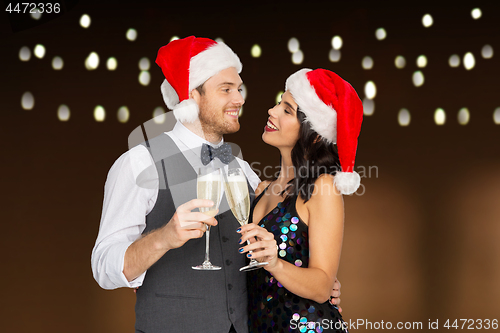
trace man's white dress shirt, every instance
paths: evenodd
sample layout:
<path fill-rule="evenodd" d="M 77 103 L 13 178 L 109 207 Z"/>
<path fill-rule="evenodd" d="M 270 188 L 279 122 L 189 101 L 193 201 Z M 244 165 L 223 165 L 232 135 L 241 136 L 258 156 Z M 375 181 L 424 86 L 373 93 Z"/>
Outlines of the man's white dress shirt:
<path fill-rule="evenodd" d="M 98 236 L 92 252 L 91 264 L 94 278 L 103 289 L 113 289 L 121 287 L 135 288 L 141 286 L 145 276 L 145 272 L 129 283 L 123 273 L 125 251 L 130 245 L 140 237 L 146 226 L 146 217 L 154 207 L 157 199 L 159 183 L 158 176 L 153 159 L 147 148 L 142 145 L 138 145 L 126 152 L 117 159 L 109 171 L 105 185 L 103 207 Z M 178 121 L 172 131 L 166 133 L 174 142 L 195 170 L 202 165 L 200 157 L 202 143 L 204 143 L 217 147 L 223 144 L 223 139 L 219 144 L 214 145 L 195 134 Z M 238 162 L 243 170 L 251 186 L 255 190 L 261 180 L 246 162 L 238 158 Z M 217 160 L 213 160 L 210 164 L 221 163 Z M 144 180 L 137 180 L 140 173 Z M 149 174 L 144 177 L 144 169 Z"/>

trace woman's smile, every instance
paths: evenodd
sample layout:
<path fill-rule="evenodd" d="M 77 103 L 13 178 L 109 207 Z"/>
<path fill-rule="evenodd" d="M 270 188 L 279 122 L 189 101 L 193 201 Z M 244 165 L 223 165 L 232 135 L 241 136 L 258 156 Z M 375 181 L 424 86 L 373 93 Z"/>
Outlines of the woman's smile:
<path fill-rule="evenodd" d="M 270 119 L 269 118 L 265 127 L 265 131 L 267 132 L 271 132 L 278 131 L 278 129 Z"/>

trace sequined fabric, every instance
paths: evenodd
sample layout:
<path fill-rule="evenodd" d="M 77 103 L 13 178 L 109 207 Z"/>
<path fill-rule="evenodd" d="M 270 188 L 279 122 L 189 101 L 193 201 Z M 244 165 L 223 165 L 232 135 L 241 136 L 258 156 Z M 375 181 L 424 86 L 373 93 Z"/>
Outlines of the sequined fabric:
<path fill-rule="evenodd" d="M 346 325 L 336 307 L 327 302 L 320 304 L 311 300 L 300 297 L 292 293 L 282 286 L 270 273 L 263 269 L 247 272 L 249 307 L 249 332 L 253 333 L 274 332 L 347 332 Z M 296 209 L 296 197 L 290 197 L 281 203 L 260 221 L 259 225 L 273 233 L 279 247 L 278 252 L 279 258 L 287 261 L 299 267 L 308 267 L 309 256 L 308 227 L 298 216 Z M 264 192 L 254 201 L 252 209 L 260 199 Z"/>

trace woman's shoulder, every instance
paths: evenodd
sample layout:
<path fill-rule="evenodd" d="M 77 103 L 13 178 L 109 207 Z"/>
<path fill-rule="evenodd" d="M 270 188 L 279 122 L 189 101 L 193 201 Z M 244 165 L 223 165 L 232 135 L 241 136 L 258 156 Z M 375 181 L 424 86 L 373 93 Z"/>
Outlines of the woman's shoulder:
<path fill-rule="evenodd" d="M 261 194 L 267 187 L 273 181 L 266 180 L 261 182 L 260 182 L 256 189 L 255 190 L 255 195 L 257 196 Z"/>
<path fill-rule="evenodd" d="M 319 176 L 316 180 L 314 184 L 315 186 L 310 199 L 307 203 L 313 207 L 320 205 L 328 204 L 337 201 L 342 201 L 342 196 L 335 185 L 334 180 L 335 179 L 334 175 L 328 174 L 324 174 Z"/>
<path fill-rule="evenodd" d="M 311 218 L 317 217 L 319 215 L 331 215 L 332 210 L 337 210 L 343 208 L 343 201 L 341 193 L 339 192 L 334 183 L 334 176 L 329 174 L 324 174 L 316 179 L 314 189 L 310 198 L 307 202 L 301 197 L 297 200 L 296 207 L 297 211 L 306 225 L 309 225 Z"/>

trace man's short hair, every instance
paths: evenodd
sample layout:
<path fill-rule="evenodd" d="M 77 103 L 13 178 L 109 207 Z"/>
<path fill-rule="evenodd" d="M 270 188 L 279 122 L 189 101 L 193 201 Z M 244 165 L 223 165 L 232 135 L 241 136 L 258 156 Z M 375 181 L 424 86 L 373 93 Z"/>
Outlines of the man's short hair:
<path fill-rule="evenodd" d="M 204 83 L 201 84 L 201 85 L 195 88 L 199 93 L 200 95 L 204 95 L 205 91 L 204 87 Z"/>

